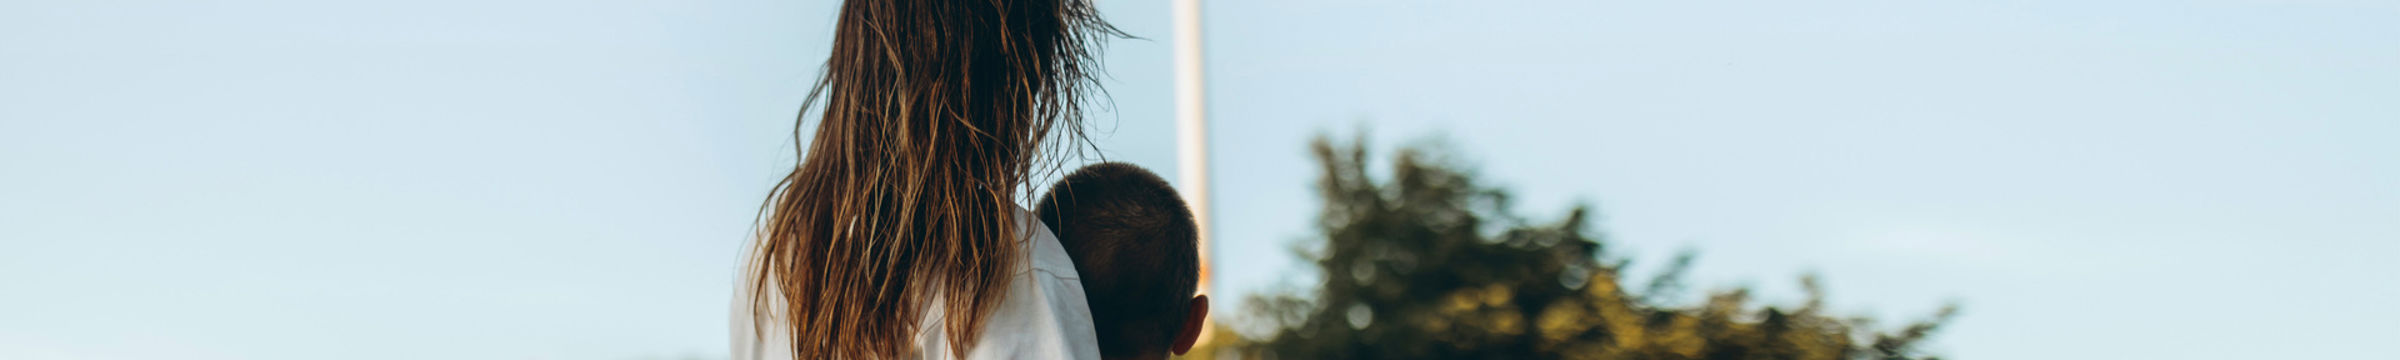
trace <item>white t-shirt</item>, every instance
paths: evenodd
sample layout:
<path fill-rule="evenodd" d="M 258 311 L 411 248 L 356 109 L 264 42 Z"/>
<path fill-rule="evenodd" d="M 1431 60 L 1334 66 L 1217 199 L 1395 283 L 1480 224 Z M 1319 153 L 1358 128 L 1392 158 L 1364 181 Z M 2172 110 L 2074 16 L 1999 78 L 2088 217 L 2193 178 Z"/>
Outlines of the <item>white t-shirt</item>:
<path fill-rule="evenodd" d="M 1019 209 L 1016 216 L 1033 233 L 1026 248 L 1028 258 L 1015 273 L 1000 304 L 984 322 L 982 334 L 964 360 L 1033 359 L 1064 359 L 1101 360 L 1085 295 L 1072 260 L 1054 235 L 1028 212 Z M 732 318 L 732 360 L 794 360 L 789 348 L 791 333 L 779 322 L 769 323 L 764 333 L 756 333 L 746 273 L 736 290 Z M 942 322 L 944 314 L 939 306 L 930 306 L 925 312 L 915 339 L 920 356 L 928 360 L 954 360 Z M 769 296 L 767 306 L 779 309 L 783 306 L 779 297 Z"/>

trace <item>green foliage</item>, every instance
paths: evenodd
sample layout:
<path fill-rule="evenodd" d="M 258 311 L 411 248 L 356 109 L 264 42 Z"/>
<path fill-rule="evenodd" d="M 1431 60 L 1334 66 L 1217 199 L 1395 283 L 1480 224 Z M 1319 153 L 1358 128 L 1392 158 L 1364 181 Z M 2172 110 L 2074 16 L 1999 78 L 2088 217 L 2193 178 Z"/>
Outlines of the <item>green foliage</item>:
<path fill-rule="evenodd" d="M 1658 277 L 1637 288 L 1628 288 L 1620 277 L 1625 262 L 1604 262 L 1603 243 L 1588 227 L 1589 211 L 1578 205 L 1562 219 L 1536 222 L 1511 212 L 1507 192 L 1481 184 L 1437 146 L 1409 146 L 1398 153 L 1387 181 L 1368 176 L 1366 147 L 1358 141 L 1339 145 L 1321 136 L 1311 146 L 1323 172 L 1318 187 L 1325 204 L 1319 225 L 1322 237 L 1300 252 L 1316 262 L 1324 281 L 1312 294 L 1277 294 L 1247 299 L 1245 320 L 1274 333 L 1246 339 L 1220 327 L 1210 344 L 1190 357 L 1217 360 L 1232 354 L 1271 359 L 1927 359 L 1915 347 L 1954 312 L 1948 307 L 1927 320 L 1911 323 L 1894 332 L 1874 332 L 1864 318 L 1841 319 L 1825 314 L 1822 290 L 1812 277 L 1801 278 L 1808 299 L 1794 307 L 1756 306 L 1743 289 L 1714 292 L 1698 305 L 1671 302 L 1692 256 L 1678 256 Z"/>

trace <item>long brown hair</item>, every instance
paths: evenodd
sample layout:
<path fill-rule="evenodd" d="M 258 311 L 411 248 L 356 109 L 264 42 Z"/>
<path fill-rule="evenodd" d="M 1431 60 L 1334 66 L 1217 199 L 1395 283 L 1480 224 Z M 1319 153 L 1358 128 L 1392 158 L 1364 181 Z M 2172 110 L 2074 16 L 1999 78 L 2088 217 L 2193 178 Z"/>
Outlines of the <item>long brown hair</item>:
<path fill-rule="evenodd" d="M 938 305 L 949 342 L 960 357 L 979 338 L 982 322 L 1001 301 L 1013 270 L 1024 264 L 1020 238 L 1031 229 L 1019 223 L 1016 195 L 1042 162 L 1075 149 L 1082 137 L 1080 106 L 1092 84 L 1095 45 L 1120 32 L 1099 19 L 1088 0 L 850 0 L 841 6 L 830 58 L 803 105 L 803 119 L 811 106 L 822 106 L 821 121 L 798 166 L 782 180 L 762 208 L 760 233 L 749 264 L 753 314 L 759 326 L 788 326 L 793 356 L 802 359 L 894 358 L 911 354 L 923 312 Z"/>

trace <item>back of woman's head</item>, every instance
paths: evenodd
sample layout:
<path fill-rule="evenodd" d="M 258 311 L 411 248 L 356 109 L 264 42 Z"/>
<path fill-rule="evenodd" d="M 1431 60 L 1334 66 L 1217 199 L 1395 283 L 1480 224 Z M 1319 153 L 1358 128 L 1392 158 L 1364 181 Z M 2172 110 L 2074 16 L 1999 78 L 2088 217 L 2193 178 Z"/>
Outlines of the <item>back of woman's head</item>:
<path fill-rule="evenodd" d="M 1030 229 L 1017 222 L 1015 197 L 1039 164 L 1073 147 L 1081 136 L 1079 106 L 1089 85 L 1094 45 L 1117 32 L 1099 19 L 1087 0 L 851 0 L 842 4 L 830 58 L 806 103 L 822 110 L 816 133 L 806 144 L 799 166 L 780 183 L 762 211 L 760 236 L 751 261 L 753 305 L 781 302 L 783 306 L 752 306 L 761 326 L 788 326 L 796 358 L 891 358 L 909 354 L 924 311 L 936 307 L 945 314 L 942 325 L 954 350 L 965 351 L 980 335 L 981 323 L 1000 302 L 1012 271 L 1024 262 L 1019 238 Z"/>

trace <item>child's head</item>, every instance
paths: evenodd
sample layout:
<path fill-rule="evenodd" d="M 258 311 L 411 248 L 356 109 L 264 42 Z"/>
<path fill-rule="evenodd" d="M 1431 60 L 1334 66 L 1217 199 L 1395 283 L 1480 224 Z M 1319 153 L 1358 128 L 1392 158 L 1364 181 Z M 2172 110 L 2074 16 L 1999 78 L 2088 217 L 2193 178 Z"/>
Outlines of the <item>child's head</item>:
<path fill-rule="evenodd" d="M 1195 296 L 1199 267 L 1196 226 L 1191 212 L 1173 188 L 1156 175 L 1133 165 L 1112 162 L 1087 166 L 1063 178 L 1037 205 L 1040 219 L 1053 231 L 1074 261 L 1084 288 L 1102 354 L 1109 359 L 1163 359 L 1170 351 L 1179 354 L 1188 350 L 1197 336 L 1206 313 L 1207 297 Z"/>

